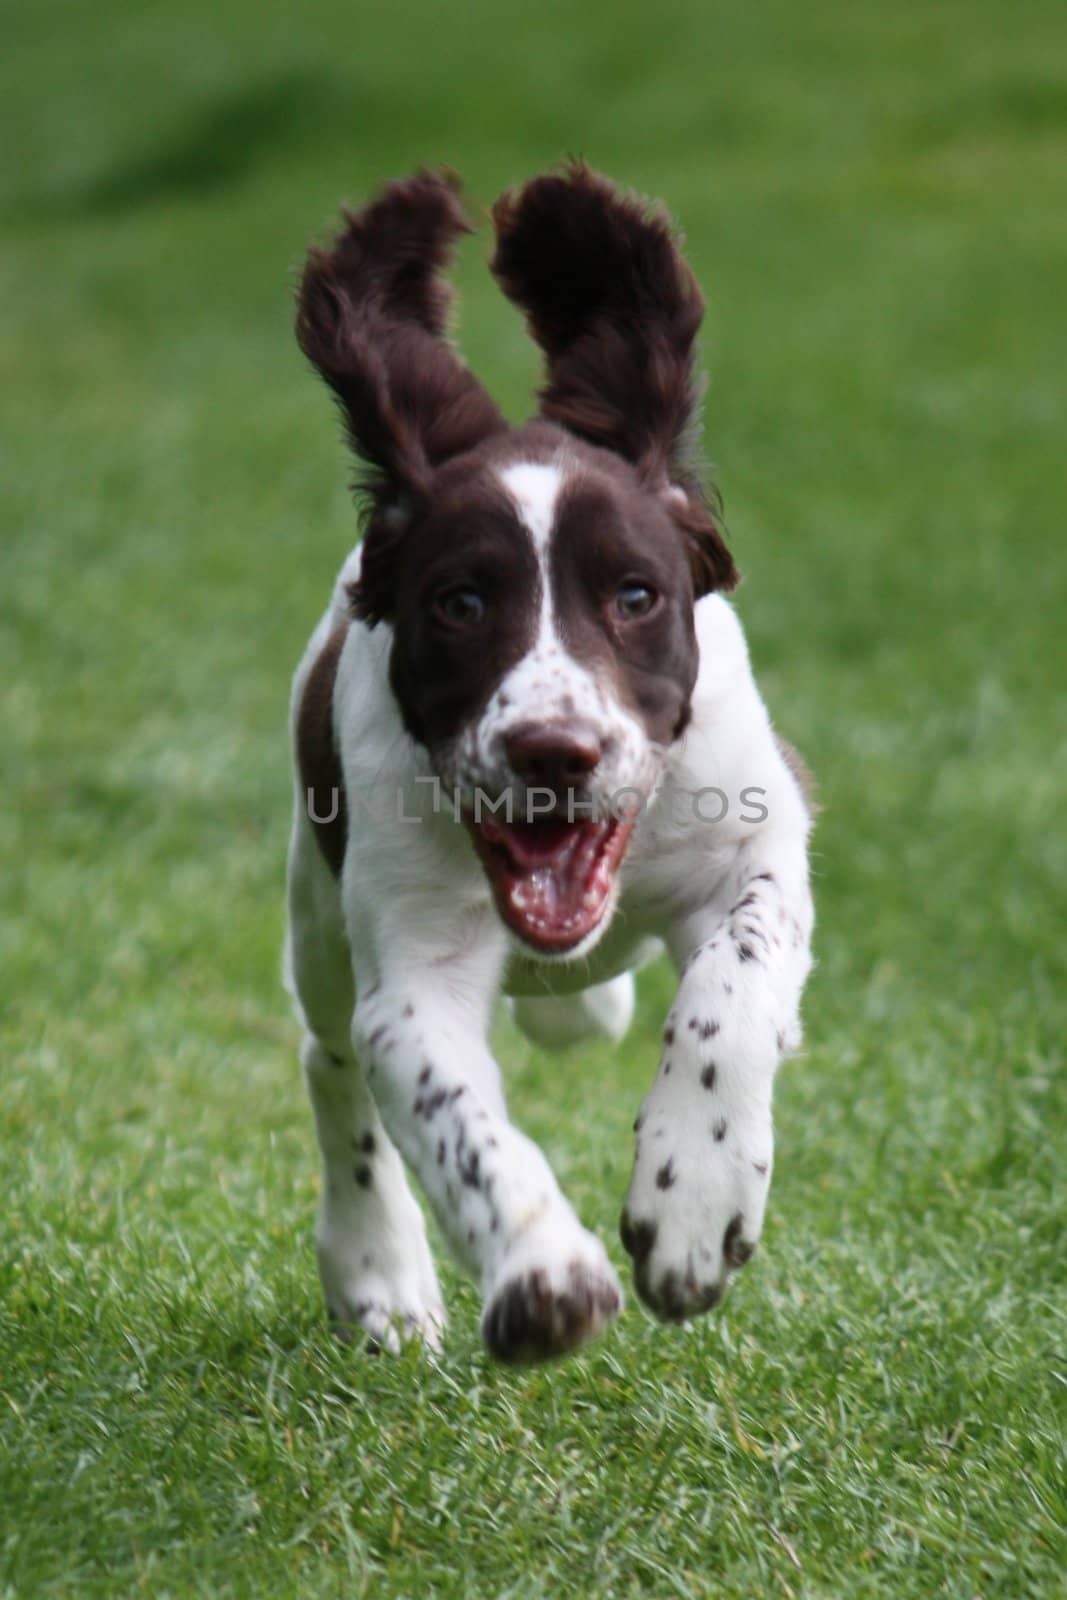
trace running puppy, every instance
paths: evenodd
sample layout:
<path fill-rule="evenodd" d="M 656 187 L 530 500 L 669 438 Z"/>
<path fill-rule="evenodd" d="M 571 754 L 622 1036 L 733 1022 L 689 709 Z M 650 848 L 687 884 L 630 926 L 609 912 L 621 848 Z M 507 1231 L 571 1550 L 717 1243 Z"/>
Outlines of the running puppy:
<path fill-rule="evenodd" d="M 511 1123 L 487 1035 L 497 995 L 509 994 L 523 1030 L 543 1044 L 624 1033 L 633 1011 L 633 969 L 664 944 L 681 977 L 650 1088 L 638 1115 L 635 1166 L 620 1226 L 640 1297 L 663 1320 L 682 1321 L 714 1306 L 759 1239 L 772 1167 L 771 1089 L 779 1060 L 797 1046 L 813 916 L 806 862 L 810 814 L 791 753 L 776 738 L 751 674 L 740 625 L 723 595 L 738 577 L 710 504 L 682 455 L 695 410 L 693 358 L 703 301 L 664 216 L 578 164 L 505 195 L 496 206 L 494 272 L 547 360 L 538 418 L 511 428 L 444 337 L 449 295 L 439 276 L 467 223 L 451 180 L 427 172 L 391 186 L 346 225 L 331 249 L 311 251 L 298 294 L 300 346 L 336 396 L 361 471 L 365 524 L 294 678 L 295 804 L 289 866 L 288 978 L 305 1028 L 302 1056 L 324 1162 L 317 1252 L 329 1315 L 342 1335 L 360 1328 L 388 1347 L 414 1332 L 436 1345 L 445 1320 L 435 1269 L 403 1163 L 416 1173 L 446 1237 L 482 1287 L 484 1341 L 504 1361 L 534 1361 L 562 1354 L 599 1332 L 621 1309 L 621 1288 L 601 1242 L 581 1225 L 538 1148 Z"/>

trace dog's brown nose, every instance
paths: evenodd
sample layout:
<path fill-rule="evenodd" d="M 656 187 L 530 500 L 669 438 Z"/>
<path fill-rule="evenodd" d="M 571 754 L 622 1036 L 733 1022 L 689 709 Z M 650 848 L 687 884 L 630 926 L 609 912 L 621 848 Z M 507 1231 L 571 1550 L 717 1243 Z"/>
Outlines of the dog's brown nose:
<path fill-rule="evenodd" d="M 566 789 L 581 783 L 596 767 L 601 759 L 602 745 L 592 728 L 570 724 L 528 724 L 515 730 L 505 738 L 506 753 L 513 771 L 528 784 L 540 785 L 557 790 Z"/>

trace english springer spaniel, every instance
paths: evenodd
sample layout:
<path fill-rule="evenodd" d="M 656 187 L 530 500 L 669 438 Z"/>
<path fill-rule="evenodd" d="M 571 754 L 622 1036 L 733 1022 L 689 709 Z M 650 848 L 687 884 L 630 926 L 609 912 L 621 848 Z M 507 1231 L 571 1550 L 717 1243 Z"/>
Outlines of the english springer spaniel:
<path fill-rule="evenodd" d="M 772 1169 L 772 1087 L 778 1062 L 797 1046 L 813 916 L 806 857 L 810 818 L 799 761 L 775 735 L 751 674 L 741 627 L 723 595 L 738 577 L 710 501 L 684 457 L 695 409 L 694 348 L 703 300 L 665 217 L 578 163 L 507 194 L 495 206 L 494 276 L 523 313 L 547 363 L 538 417 L 511 427 L 445 338 L 448 291 L 439 276 L 467 223 L 451 178 L 426 172 L 392 185 L 308 260 L 299 291 L 298 342 L 335 395 L 362 472 L 363 540 L 346 561 L 296 674 L 292 699 L 296 802 L 288 872 L 287 976 L 305 1029 L 302 1057 L 324 1163 L 316 1245 L 327 1307 L 337 1331 L 393 1348 L 411 1334 L 438 1345 L 445 1317 L 422 1214 L 404 1174 L 411 1167 L 453 1251 L 481 1285 L 485 1344 L 504 1361 L 537 1361 L 567 1352 L 604 1329 L 623 1299 L 603 1243 L 581 1224 L 540 1151 L 510 1120 L 487 1033 L 501 992 L 527 1036 L 547 1045 L 625 1033 L 633 1011 L 633 970 L 664 946 L 681 977 L 650 1088 L 637 1116 L 635 1165 L 620 1225 L 640 1298 L 659 1318 L 679 1323 L 714 1306 L 759 1239 Z"/>

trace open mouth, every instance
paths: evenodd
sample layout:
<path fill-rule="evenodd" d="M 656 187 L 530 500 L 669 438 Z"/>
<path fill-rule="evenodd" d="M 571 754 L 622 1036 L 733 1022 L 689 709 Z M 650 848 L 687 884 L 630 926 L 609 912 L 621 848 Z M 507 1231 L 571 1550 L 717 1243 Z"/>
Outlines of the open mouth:
<path fill-rule="evenodd" d="M 544 953 L 562 954 L 577 947 L 601 923 L 610 902 L 616 876 L 633 828 L 633 820 L 572 821 L 557 817 L 507 823 L 492 817 L 466 818 L 468 826 L 504 922 L 521 940 Z"/>

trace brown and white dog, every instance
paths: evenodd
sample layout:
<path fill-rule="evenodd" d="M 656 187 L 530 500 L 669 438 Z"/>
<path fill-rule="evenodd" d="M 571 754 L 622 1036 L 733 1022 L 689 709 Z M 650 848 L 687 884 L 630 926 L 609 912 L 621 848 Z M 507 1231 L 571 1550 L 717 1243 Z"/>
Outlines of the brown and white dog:
<path fill-rule="evenodd" d="M 413 1169 L 452 1248 L 482 1286 L 484 1341 L 503 1360 L 557 1356 L 598 1332 L 621 1308 L 619 1283 L 600 1241 L 580 1224 L 538 1148 L 511 1124 L 487 1036 L 497 996 L 508 994 L 520 1027 L 543 1044 L 624 1033 L 633 1011 L 633 969 L 665 946 L 681 975 L 653 1082 L 637 1119 L 636 1163 L 620 1227 L 641 1299 L 661 1318 L 678 1322 L 714 1306 L 759 1239 L 772 1165 L 771 1087 L 780 1058 L 796 1046 L 813 917 L 807 870 L 808 808 L 787 749 L 776 739 L 751 674 L 740 624 L 722 595 L 737 579 L 713 511 L 682 454 L 695 409 L 693 359 L 703 300 L 664 217 L 580 165 L 536 179 L 497 203 L 494 272 L 547 358 L 539 417 L 511 428 L 444 338 L 448 296 L 439 275 L 466 223 L 452 180 L 427 172 L 392 186 L 347 224 L 332 249 L 311 252 L 299 292 L 298 341 L 336 396 L 363 473 L 365 526 L 295 676 L 296 805 L 290 852 L 287 972 L 305 1029 L 303 1058 L 324 1164 L 317 1251 L 329 1314 L 342 1335 L 360 1328 L 389 1347 L 413 1332 L 437 1345 L 445 1317 L 422 1218 L 403 1170 Z"/>

